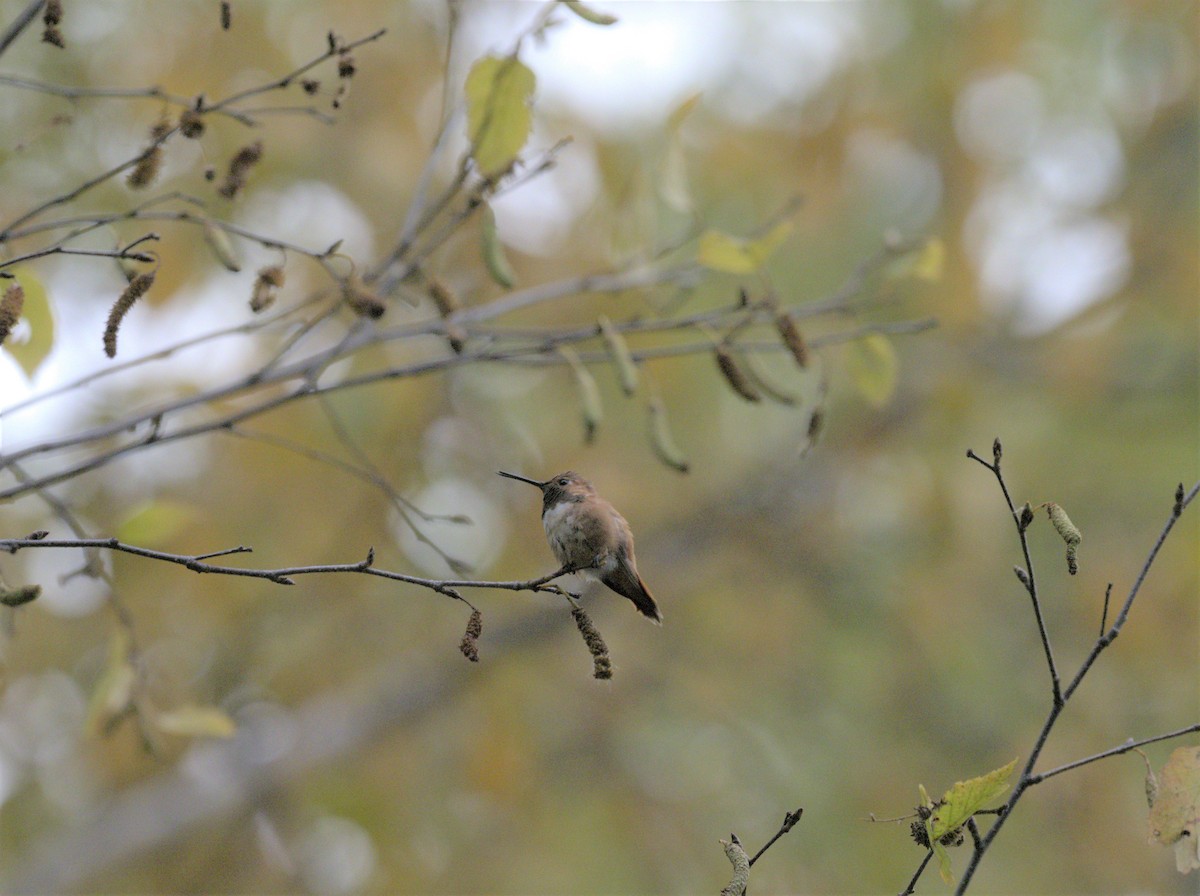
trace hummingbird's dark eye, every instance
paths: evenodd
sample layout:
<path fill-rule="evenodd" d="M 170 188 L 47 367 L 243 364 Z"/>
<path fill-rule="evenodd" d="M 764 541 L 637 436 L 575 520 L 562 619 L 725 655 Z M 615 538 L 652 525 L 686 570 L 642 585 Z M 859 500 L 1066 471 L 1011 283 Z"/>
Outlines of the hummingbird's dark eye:
<path fill-rule="evenodd" d="M 565 478 L 560 478 L 557 484 L 562 487 L 565 487 L 569 485 L 569 480 Z"/>

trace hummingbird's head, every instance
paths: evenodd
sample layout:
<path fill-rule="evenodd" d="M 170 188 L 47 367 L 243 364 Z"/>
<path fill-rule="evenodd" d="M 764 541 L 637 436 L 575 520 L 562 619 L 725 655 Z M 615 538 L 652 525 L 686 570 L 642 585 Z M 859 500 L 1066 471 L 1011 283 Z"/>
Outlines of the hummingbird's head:
<path fill-rule="evenodd" d="M 542 490 L 544 510 L 563 502 L 579 503 L 597 494 L 591 484 L 580 475 L 572 471 L 563 472 L 544 482 L 540 482 L 518 475 L 500 471 L 499 475 L 534 485 Z"/>

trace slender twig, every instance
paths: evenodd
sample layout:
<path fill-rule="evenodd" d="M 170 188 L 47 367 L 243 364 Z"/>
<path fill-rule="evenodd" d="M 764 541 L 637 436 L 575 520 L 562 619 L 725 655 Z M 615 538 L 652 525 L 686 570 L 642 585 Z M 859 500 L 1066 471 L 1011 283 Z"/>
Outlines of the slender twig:
<path fill-rule="evenodd" d="M 17 16 L 9 26 L 0 35 L 0 54 L 4 53 L 13 42 L 33 21 L 44 5 L 45 0 L 32 0 Z"/>
<path fill-rule="evenodd" d="M 296 363 L 279 367 L 267 377 L 254 373 L 235 383 L 175 400 L 134 414 L 127 418 L 80 433 L 30 446 L 0 457 L 0 468 L 34 455 L 42 455 L 123 436 L 126 442 L 42 475 L 34 484 L 43 486 L 56 484 L 102 467 L 116 459 L 155 445 L 163 445 L 226 429 L 296 401 L 391 380 L 413 378 L 479 362 L 561 366 L 567 362 L 560 357 L 544 354 L 547 348 L 534 346 L 505 350 L 483 348 L 374 371 L 317 386 L 316 373 L 361 347 L 379 341 L 363 330 L 362 338 Z M 192 407 L 210 405 L 257 390 L 267 393 L 256 402 L 232 412 L 222 408 L 223 416 L 170 430 L 166 425 L 168 418 Z M 663 346 L 630 353 L 637 362 L 712 351 L 708 341 L 678 346 Z M 0 500 L 19 496 L 31 490 L 28 483 L 0 490 Z M 410 333 L 427 333 L 440 331 L 440 321 L 415 326 Z M 300 385 L 285 391 L 269 388 L 298 380 Z M 137 434 L 146 425 L 151 426 L 150 433 Z M 768 350 L 782 351 L 782 347 L 771 345 Z M 585 360 L 599 363 L 600 355 Z M 829 336 L 822 344 L 839 340 Z M 889 325 L 873 325 L 882 330 Z"/>
<path fill-rule="evenodd" d="M 783 821 L 779 829 L 754 856 L 749 859 L 750 866 L 753 866 L 758 859 L 773 845 L 784 835 L 790 831 L 800 819 L 803 812 L 803 806 L 792 812 L 787 812 Z"/>
<path fill-rule="evenodd" d="M 903 891 L 898 896 L 911 896 L 915 891 L 915 887 L 928 865 L 934 854 L 932 849 L 928 849 L 910 880 Z"/>
<path fill-rule="evenodd" d="M 567 567 L 531 580 L 507 581 L 460 579 L 438 579 L 416 576 L 375 567 L 373 548 L 364 559 L 353 563 L 308 565 L 271 568 L 234 567 L 207 563 L 205 558 L 252 552 L 252 547 L 242 546 L 196 555 L 175 554 L 125 543 L 115 538 L 37 539 L 20 538 L 16 539 L 0 539 L 0 550 L 12 553 L 27 549 L 96 549 L 113 551 L 182 566 L 196 573 L 263 579 L 280 585 L 294 585 L 296 577 L 306 575 L 357 573 L 374 576 L 426 588 L 467 603 L 456 590 L 460 588 L 477 588 L 518 591 L 559 591 L 548 583 L 573 571 Z"/>
<path fill-rule="evenodd" d="M 296 79 L 318 65 L 334 57 L 350 51 L 364 44 L 378 40 L 386 34 L 386 28 L 381 28 L 365 36 L 349 42 L 337 42 L 331 38 L 327 50 L 280 77 L 256 86 L 239 91 L 213 103 L 204 105 L 204 112 L 222 111 L 251 97 L 279 89 L 283 89 L 295 83 Z"/>
<path fill-rule="evenodd" d="M 1036 784 L 1054 776 L 1109 757 L 1123 754 L 1149 744 L 1184 736 L 1188 734 L 1200 731 L 1200 723 L 1196 723 L 1174 731 L 1149 737 L 1135 741 L 1131 740 L 1121 745 L 1034 775 L 1030 776 L 1030 784 Z"/>
<path fill-rule="evenodd" d="M 1001 446 L 998 438 L 994 441 L 993 454 L 994 460 L 991 464 L 968 448 L 967 456 L 992 471 L 1000 487 L 1013 519 L 1018 535 L 1025 563 L 1024 569 L 1026 574 L 1023 584 L 1030 597 L 1051 681 L 1053 702 L 1055 706 L 1061 706 L 1063 699 L 1060 680 L 1041 607 L 1030 549 L 1026 535 L 1027 527 L 1021 524 L 1019 515 L 1001 471 Z"/>
<path fill-rule="evenodd" d="M 1034 773 L 1033 769 L 1061 712 L 1098 657 L 1115 639 L 1127 621 L 1132 605 L 1164 543 L 1184 509 L 1194 500 L 1200 489 L 1199 481 L 1187 494 L 1177 493 L 1172 512 L 1151 549 L 1112 626 L 1099 638 L 1062 694 L 1061 699 L 1053 703 L 1018 780 L 996 820 L 973 852 L 955 890 L 956 896 L 965 893 L 978 866 L 1028 788 L 1052 776 L 1111 755 L 1116 755 L 1140 744 L 1177 737 L 1200 729 L 1200 725 L 1193 725 L 1177 731 L 1103 752 L 1040 774 Z M 969 451 L 969 456 L 995 472 L 1003 487 L 1003 481 L 998 471 L 1000 450 L 998 440 L 995 447 L 996 463 L 994 467 Z M 1016 512 L 1008 498 L 1010 510 Z"/>

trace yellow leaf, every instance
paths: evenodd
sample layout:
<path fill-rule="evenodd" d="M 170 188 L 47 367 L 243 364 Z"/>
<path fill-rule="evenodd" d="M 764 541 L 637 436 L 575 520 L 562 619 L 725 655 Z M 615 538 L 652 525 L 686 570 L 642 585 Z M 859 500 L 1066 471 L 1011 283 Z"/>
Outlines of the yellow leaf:
<path fill-rule="evenodd" d="M 701 264 L 713 270 L 736 274 L 748 274 L 757 271 L 790 234 L 793 224 L 789 219 L 776 225 L 763 236 L 753 240 L 747 240 L 711 229 L 700 236 L 697 259 Z"/>
<path fill-rule="evenodd" d="M 942 240 L 937 238 L 928 239 L 913 262 L 912 277 L 931 282 L 935 282 L 941 279 L 945 262 L 945 246 Z"/>
<path fill-rule="evenodd" d="M 945 263 L 946 250 L 944 242 L 938 237 L 926 239 L 921 245 L 902 252 L 885 267 L 885 275 L 889 280 L 896 281 L 910 278 L 930 282 L 935 282 L 941 279 Z"/>
<path fill-rule="evenodd" d="M 20 332 L 10 336 L 2 345 L 22 368 L 28 378 L 32 378 L 40 365 L 52 349 L 54 340 L 54 320 L 48 296 L 44 286 L 32 269 L 26 266 L 17 266 L 11 270 L 24 291 L 24 304 L 22 316 L 28 326 L 28 333 L 22 338 Z"/>
<path fill-rule="evenodd" d="M 892 396 L 897 383 L 898 361 L 890 340 L 882 334 L 872 333 L 848 345 L 846 362 L 849 373 L 860 394 L 874 407 L 883 407 Z"/>
<path fill-rule="evenodd" d="M 89 736 L 96 736 L 105 731 L 110 722 L 122 715 L 130 704 L 134 685 L 136 681 L 136 673 L 129 656 L 130 641 L 127 629 L 117 628 L 110 641 L 105 665 L 91 693 L 85 725 L 85 730 Z"/>
<path fill-rule="evenodd" d="M 183 503 L 166 500 L 151 500 L 143 503 L 134 508 L 117 527 L 117 537 L 122 541 L 145 547 L 153 547 L 165 543 L 193 522 L 196 517 L 196 510 L 191 506 Z"/>
<path fill-rule="evenodd" d="M 1196 846 L 1200 838 L 1200 747 L 1192 746 L 1175 749 L 1159 773 L 1157 793 L 1148 817 L 1151 842 L 1156 842 L 1175 847 L 1177 867 L 1181 874 L 1200 868 L 1200 847 Z"/>
<path fill-rule="evenodd" d="M 476 62 L 467 77 L 465 87 L 468 110 L 468 136 L 472 146 L 472 156 L 484 177 L 497 177 L 508 171 L 528 139 L 533 124 L 530 103 L 536 82 L 535 74 L 514 56 L 506 57 L 486 56 Z"/>
<path fill-rule="evenodd" d="M 236 733 L 236 724 L 230 716 L 216 707 L 188 704 L 160 714 L 155 718 L 155 723 L 159 729 L 167 733 L 192 737 L 230 738 Z"/>

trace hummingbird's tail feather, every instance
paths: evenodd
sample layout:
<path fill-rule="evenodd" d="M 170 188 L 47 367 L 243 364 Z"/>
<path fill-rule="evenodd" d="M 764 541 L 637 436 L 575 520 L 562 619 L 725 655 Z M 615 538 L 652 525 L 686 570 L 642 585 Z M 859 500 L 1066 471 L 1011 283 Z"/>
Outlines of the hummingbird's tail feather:
<path fill-rule="evenodd" d="M 640 612 L 656 624 L 662 625 L 662 615 L 654 599 L 636 571 L 624 563 L 620 563 L 609 575 L 602 579 L 603 583 L 615 592 L 630 600 Z"/>

